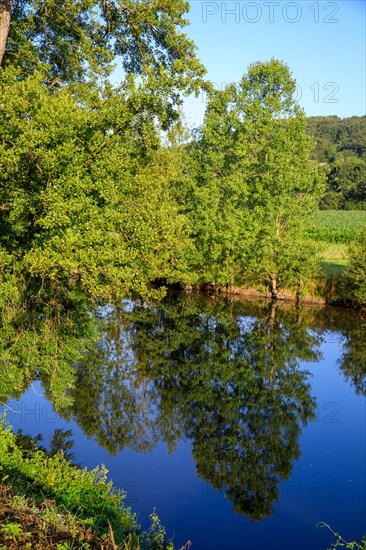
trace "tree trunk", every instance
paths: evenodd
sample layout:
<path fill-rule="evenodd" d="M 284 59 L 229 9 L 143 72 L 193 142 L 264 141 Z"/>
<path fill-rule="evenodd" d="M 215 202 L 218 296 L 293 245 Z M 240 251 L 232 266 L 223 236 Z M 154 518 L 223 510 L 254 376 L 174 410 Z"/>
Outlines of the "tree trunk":
<path fill-rule="evenodd" d="M 4 53 L 10 26 L 11 12 L 12 10 L 13 0 L 0 0 L 0 65 L 1 65 Z"/>
<path fill-rule="evenodd" d="M 278 303 L 271 303 L 271 309 L 269 321 L 269 325 L 271 330 L 272 335 L 273 334 L 275 326 L 276 320 L 276 314 L 278 306 Z"/>
<path fill-rule="evenodd" d="M 277 276 L 274 274 L 270 274 L 271 283 L 271 287 L 272 299 L 277 301 L 278 297 L 277 280 Z"/>

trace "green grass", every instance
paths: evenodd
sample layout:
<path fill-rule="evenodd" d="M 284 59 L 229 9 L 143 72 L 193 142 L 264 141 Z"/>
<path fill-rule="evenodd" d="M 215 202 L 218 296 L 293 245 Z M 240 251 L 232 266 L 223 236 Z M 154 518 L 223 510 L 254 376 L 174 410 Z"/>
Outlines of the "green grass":
<path fill-rule="evenodd" d="M 19 550 L 30 550 L 34 548 L 52 550 L 69 550 L 77 548 L 84 550 L 91 550 L 97 548 L 111 548 L 111 540 L 105 537 L 101 538 L 96 536 L 72 515 L 57 507 L 53 500 L 46 500 L 37 506 L 32 499 L 14 494 L 10 488 L 0 483 L 0 550 L 15 548 Z"/>
<path fill-rule="evenodd" d="M 343 266 L 346 266 L 348 262 L 348 245 L 341 243 L 328 243 L 324 242 L 326 243 L 321 243 L 321 251 L 318 256 L 324 260 L 324 261 L 339 264 Z"/>
<path fill-rule="evenodd" d="M 66 515 L 71 514 L 74 519 L 85 530 L 91 529 L 95 536 L 104 539 L 111 537 L 113 544 L 105 547 L 114 549 L 163 550 L 173 550 L 173 543 L 165 541 L 165 531 L 156 513 L 151 514 L 152 524 L 148 531 L 141 533 L 134 514 L 124 504 L 125 494 L 113 488 L 112 483 L 107 481 L 107 470 L 102 466 L 93 470 L 82 469 L 70 464 L 61 451 L 52 456 L 36 446 L 31 449 L 21 447 L 4 418 L 0 416 L 0 486 L 9 487 L 18 498 L 32 500 L 32 506 L 42 508 L 45 501 L 53 501 L 59 510 L 64 510 Z M 4 539 L 11 537 L 24 536 L 24 528 L 20 533 L 17 524 L 11 521 L 7 527 L 0 532 L 0 550 Z M 72 547 L 89 548 L 88 545 Z M 0 498 L 0 507 L 5 505 Z M 17 548 L 23 548 L 19 543 Z M 79 529 L 75 534 L 79 536 Z M 41 546 L 47 548 L 52 546 Z"/>
<path fill-rule="evenodd" d="M 319 246 L 319 251 L 318 256 L 320 265 L 327 276 L 331 278 L 339 278 L 342 274 L 348 263 L 348 249 L 350 242 L 357 239 L 366 223 L 366 211 L 351 211 L 327 210 L 325 211 L 320 211 L 315 215 L 313 225 L 308 228 L 307 233 L 312 240 L 316 241 Z"/>
<path fill-rule="evenodd" d="M 351 211 L 328 210 L 316 212 L 313 225 L 308 228 L 308 234 L 314 241 L 323 241 L 328 243 L 343 244 L 347 244 L 358 237 L 362 229 L 366 224 L 366 211 Z"/>
<path fill-rule="evenodd" d="M 335 277 L 336 278 L 340 277 L 348 263 L 348 245 L 340 243 L 335 243 L 319 242 L 320 251 L 318 255 L 320 265 L 327 276 L 331 278 Z"/>
<path fill-rule="evenodd" d="M 113 491 L 111 483 L 107 481 L 107 470 L 103 467 L 90 471 L 72 466 L 61 453 L 48 457 L 42 450 L 35 448 L 31 451 L 22 449 L 17 445 L 16 437 L 11 431 L 8 426 L 0 421 L 0 482 L 10 485 L 16 493 L 38 500 L 48 499 L 55 500 L 59 506 L 63 506 L 68 511 L 77 515 L 86 527 L 90 527 L 100 536 L 108 534 L 110 524 L 121 542 L 132 532 L 137 532 L 138 528 L 135 517 L 130 510 L 123 505 L 124 494 Z"/>

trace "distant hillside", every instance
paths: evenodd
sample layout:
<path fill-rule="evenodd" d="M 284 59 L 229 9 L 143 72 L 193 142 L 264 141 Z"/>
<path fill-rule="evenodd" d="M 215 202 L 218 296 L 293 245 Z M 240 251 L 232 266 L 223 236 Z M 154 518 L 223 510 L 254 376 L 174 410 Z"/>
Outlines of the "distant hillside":
<path fill-rule="evenodd" d="M 316 143 L 313 158 L 327 165 L 327 192 L 321 203 L 321 209 L 361 209 L 366 210 L 366 116 L 340 119 L 336 116 L 328 116 L 326 117 L 311 117 L 307 118 L 309 132 L 315 139 Z"/>

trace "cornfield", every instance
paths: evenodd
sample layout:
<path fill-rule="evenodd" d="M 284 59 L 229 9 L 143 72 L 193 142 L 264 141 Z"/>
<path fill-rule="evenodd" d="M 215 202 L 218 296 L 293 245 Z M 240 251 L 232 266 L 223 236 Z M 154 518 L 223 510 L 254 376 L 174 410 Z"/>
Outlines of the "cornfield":
<path fill-rule="evenodd" d="M 308 228 L 307 233 L 313 240 L 334 243 L 348 243 L 357 238 L 363 227 L 366 227 L 366 211 L 351 211 L 329 210 L 318 211 L 314 219 L 313 225 Z"/>

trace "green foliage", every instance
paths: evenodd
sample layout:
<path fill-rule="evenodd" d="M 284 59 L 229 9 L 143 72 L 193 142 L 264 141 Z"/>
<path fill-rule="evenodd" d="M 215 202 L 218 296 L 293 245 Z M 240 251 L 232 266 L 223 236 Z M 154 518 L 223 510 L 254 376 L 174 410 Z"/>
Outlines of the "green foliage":
<path fill-rule="evenodd" d="M 360 211 L 345 211 L 329 210 L 327 211 L 318 211 L 314 217 L 313 223 L 309 223 L 307 230 L 309 237 L 315 241 L 323 241 L 329 243 L 349 243 L 353 240 L 358 238 L 366 222 L 366 212 Z"/>
<path fill-rule="evenodd" d="M 22 528 L 20 524 L 16 523 L 7 523 L 7 524 L 0 526 L 0 531 L 4 536 L 5 540 L 14 541 L 19 538 L 22 534 Z"/>
<path fill-rule="evenodd" d="M 355 209 L 366 210 L 366 161 L 355 157 L 343 158 L 332 163 L 329 169 L 327 187 L 328 190 L 320 206 L 325 209 L 330 207 L 329 202 L 331 198 L 338 197 L 338 208 L 350 210 Z"/>
<path fill-rule="evenodd" d="M 366 210 L 366 142 L 365 138 L 366 132 L 366 117 L 354 117 L 342 119 L 334 116 L 330 117 L 312 117 L 307 119 L 308 133 L 314 137 L 316 142 L 312 157 L 322 164 L 326 164 L 327 178 L 327 191 L 321 202 L 321 208 L 326 210 L 331 209 Z"/>
<path fill-rule="evenodd" d="M 179 214 L 168 193 L 169 182 L 175 170 L 168 155 L 160 145 L 161 131 L 170 129 L 179 118 L 178 108 L 185 94 L 197 93 L 203 84 L 204 69 L 196 56 L 194 43 L 180 30 L 188 24 L 183 16 L 189 5 L 182 0 L 155 1 L 153 10 L 148 2 L 83 0 L 77 4 L 69 0 L 59 5 L 53 0 L 14 0 L 11 26 L 0 76 L 0 258 L 1 262 L 0 303 L 25 300 L 30 293 L 48 302 L 57 293 L 63 300 L 76 291 L 95 302 L 119 298 L 134 290 L 147 296 L 149 283 L 157 278 L 167 281 L 184 279 L 183 252 L 187 245 L 185 221 Z M 112 87 L 108 81 L 117 58 L 124 70 L 120 86 Z"/>
<path fill-rule="evenodd" d="M 15 437 L 7 427 L 0 424 L 0 470 L 2 477 L 10 481 L 15 490 L 35 498 L 53 498 L 68 511 L 77 515 L 84 525 L 92 527 L 95 532 L 101 535 L 108 533 L 110 523 L 116 537 L 121 543 L 129 532 L 136 533 L 137 525 L 131 511 L 123 506 L 124 495 L 120 492 L 113 490 L 111 482 L 107 482 L 107 471 L 104 466 L 93 470 L 79 469 L 70 465 L 61 453 L 51 456 L 46 455 L 40 450 L 33 452 L 31 456 L 24 456 L 22 449 L 18 447 Z"/>
<path fill-rule="evenodd" d="M 155 0 L 153 10 L 150 3 L 133 0 L 103 2 L 99 0 L 82 0 L 76 4 L 71 0 L 59 3 L 54 0 L 15 0 L 12 13 L 11 26 L 3 63 L 7 66 L 19 66 L 23 75 L 30 75 L 42 64 L 48 64 L 47 81 L 53 85 L 79 80 L 91 80 L 96 77 L 110 75 L 116 61 L 122 64 L 125 74 L 141 75 L 146 79 L 147 87 L 156 92 L 156 103 L 165 103 L 170 112 L 176 104 L 181 102 L 180 93 L 198 92 L 205 71 L 196 56 L 196 46 L 181 30 L 188 23 L 184 16 L 190 6 L 183 0 Z"/>
<path fill-rule="evenodd" d="M 11 512 L 9 516 L 19 518 L 22 524 L 10 521 L 0 526 L 0 540 L 11 542 L 18 541 L 21 548 L 29 548 L 33 547 L 29 540 L 43 542 L 36 548 L 78 548 L 86 550 L 97 547 L 116 548 L 143 550 L 175 550 L 172 542 L 166 540 L 166 532 L 154 509 L 151 515 L 151 526 L 147 531 L 141 532 L 135 516 L 123 503 L 126 494 L 112 487 L 112 482 L 107 482 L 107 469 L 103 466 L 90 471 L 71 465 L 62 452 L 46 451 L 38 446 L 38 438 L 15 435 L 11 432 L 4 419 L 0 419 L 0 499 L 2 507 L 7 506 Z M 11 491 L 5 489 L 4 483 L 11 486 Z M 25 527 L 31 530 L 25 533 Z M 52 540 L 52 546 L 46 543 Z"/>
<path fill-rule="evenodd" d="M 141 537 L 141 542 L 142 548 L 150 548 L 154 550 L 162 548 L 165 550 L 175 550 L 172 541 L 166 542 L 166 533 L 165 529 L 156 513 L 154 508 L 153 514 L 150 514 L 151 524 L 148 530 L 143 533 Z"/>
<path fill-rule="evenodd" d="M 333 548 L 342 547 L 348 550 L 366 550 L 366 535 L 364 536 L 362 541 L 359 544 L 355 541 L 351 542 L 347 542 L 340 534 L 336 532 L 327 524 L 322 522 L 317 524 L 317 527 L 324 528 L 324 527 L 331 531 L 336 538 L 336 542 L 332 544 L 332 549 L 327 550 L 332 550 Z"/>
<path fill-rule="evenodd" d="M 319 162 L 332 162 L 336 159 L 352 156 L 358 158 L 364 158 L 366 151 L 366 144 L 365 131 L 366 117 L 353 117 L 341 119 L 336 116 L 330 116 L 326 117 L 321 116 L 307 118 L 308 131 L 316 139 L 316 145 L 313 155 Z"/>
<path fill-rule="evenodd" d="M 349 255 L 349 262 L 346 270 L 344 274 L 343 285 L 343 290 L 346 300 L 359 306 L 366 305 L 366 223 L 358 239 L 350 244 Z"/>
<path fill-rule="evenodd" d="M 230 85 L 222 92 L 212 92 L 200 136 L 184 150 L 191 158 L 184 163 L 182 176 L 178 181 L 175 195 L 182 211 L 187 215 L 191 223 L 191 235 L 196 248 L 190 255 L 191 268 L 202 283 L 235 284 L 252 282 L 270 287 L 276 296 L 278 286 L 296 285 L 307 277 L 309 269 L 308 261 L 313 255 L 312 244 L 303 238 L 303 230 L 309 217 L 316 208 L 324 188 L 323 177 L 317 163 L 309 159 L 313 144 L 306 132 L 306 118 L 294 99 L 295 82 L 285 64 L 273 59 L 269 62 L 252 64 L 238 86 Z"/>
<path fill-rule="evenodd" d="M 146 295 L 149 282 L 159 277 L 179 278 L 177 274 L 181 267 L 181 253 L 186 241 L 184 221 L 169 198 L 167 187 L 171 168 L 163 150 L 157 152 L 158 138 L 152 114 L 146 113 L 146 106 L 132 81 L 117 90 L 110 87 L 90 90 L 86 87 L 63 88 L 51 94 L 42 81 L 42 72 L 30 77 L 25 81 L 18 81 L 16 72 L 3 70 L 1 82 L 0 123 L 0 198 L 4 211 L 2 216 L 0 246 L 5 259 L 5 276 L 15 268 L 20 280 L 26 279 L 34 294 L 39 292 L 45 299 L 52 292 L 69 292 L 76 287 L 85 295 L 94 300 L 118 298 L 133 290 Z"/>

